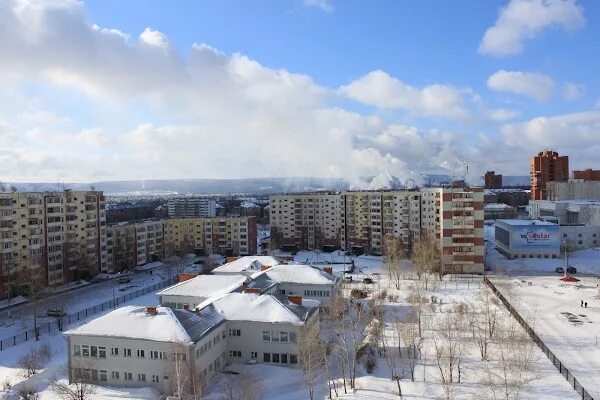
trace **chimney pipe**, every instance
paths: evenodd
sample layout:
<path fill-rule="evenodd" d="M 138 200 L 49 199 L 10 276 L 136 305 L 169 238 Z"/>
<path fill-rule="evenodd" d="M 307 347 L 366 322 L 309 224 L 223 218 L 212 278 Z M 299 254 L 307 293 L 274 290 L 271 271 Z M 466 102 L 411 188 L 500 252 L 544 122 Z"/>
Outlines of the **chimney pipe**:
<path fill-rule="evenodd" d="M 185 303 L 184 305 L 183 303 L 183 308 L 184 310 L 188 310 L 189 312 L 189 304 Z"/>
<path fill-rule="evenodd" d="M 157 307 L 153 306 L 147 306 L 146 310 L 149 315 L 157 315 L 158 313 Z"/>
<path fill-rule="evenodd" d="M 333 275 L 333 272 L 332 267 L 324 267 L 323 269 L 323 273 L 324 272 L 330 275 Z"/>
<path fill-rule="evenodd" d="M 267 270 L 271 268 L 271 265 L 261 265 L 261 271 L 263 271 Z"/>
<path fill-rule="evenodd" d="M 302 306 L 302 303 L 303 297 L 298 295 L 288 295 L 288 301 L 291 303 Z"/>
<path fill-rule="evenodd" d="M 260 294 L 260 288 L 250 288 L 248 287 L 244 289 L 244 293 L 251 293 Z"/>

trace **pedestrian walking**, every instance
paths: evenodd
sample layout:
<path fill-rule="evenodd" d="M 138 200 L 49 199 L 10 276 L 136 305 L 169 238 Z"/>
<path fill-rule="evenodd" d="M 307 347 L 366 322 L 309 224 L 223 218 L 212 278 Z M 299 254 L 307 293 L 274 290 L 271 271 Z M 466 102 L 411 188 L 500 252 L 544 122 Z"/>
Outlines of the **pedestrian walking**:
<path fill-rule="evenodd" d="M 585 308 L 587 308 L 587 302 L 585 302 Z"/>
<path fill-rule="evenodd" d="M 581 300 L 581 304 L 580 307 L 583 307 L 584 302 L 585 301 Z"/>

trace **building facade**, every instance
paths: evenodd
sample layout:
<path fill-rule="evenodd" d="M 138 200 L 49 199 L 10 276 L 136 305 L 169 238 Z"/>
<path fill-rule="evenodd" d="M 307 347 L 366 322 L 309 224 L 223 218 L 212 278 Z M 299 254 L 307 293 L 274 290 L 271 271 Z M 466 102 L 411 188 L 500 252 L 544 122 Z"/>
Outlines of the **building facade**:
<path fill-rule="evenodd" d="M 484 273 L 484 243 L 483 224 L 484 220 L 483 199 L 484 195 L 483 188 L 428 188 L 421 190 L 422 200 L 422 234 L 426 234 L 430 237 L 435 239 L 440 250 L 443 272 L 448 273 Z"/>
<path fill-rule="evenodd" d="M 499 175 L 495 174 L 495 171 L 487 171 L 484 176 L 484 185 L 486 189 L 495 189 L 502 188 L 502 176 L 500 173 Z"/>
<path fill-rule="evenodd" d="M 209 217 L 216 217 L 216 200 L 206 197 L 179 197 L 169 199 L 167 203 L 168 217 L 173 218 Z"/>
<path fill-rule="evenodd" d="M 164 221 L 157 219 L 150 220 L 127 222 L 110 225 L 107 230 L 107 247 L 109 270 L 114 271 L 120 271 L 124 269 L 144 264 L 164 258 Z"/>
<path fill-rule="evenodd" d="M 577 179 L 576 180 L 580 179 L 586 181 L 600 181 L 600 170 L 595 170 L 588 168 L 589 169 L 581 170 L 577 170 L 573 171 L 573 179 Z"/>
<path fill-rule="evenodd" d="M 579 179 L 559 182 L 547 182 L 547 200 L 559 201 L 576 200 L 600 200 L 600 181 L 587 181 Z"/>
<path fill-rule="evenodd" d="M 557 152 L 546 150 L 531 158 L 530 163 L 531 191 L 531 200 L 542 200 L 547 198 L 547 190 L 546 186 L 548 182 L 557 181 L 567 181 L 569 177 L 569 163 L 568 156 L 560 156 Z"/>
<path fill-rule="evenodd" d="M 537 220 L 520 220 L 508 219 L 506 220 L 497 220 L 495 224 L 495 247 L 509 258 L 556 258 L 560 257 L 561 251 L 561 237 L 559 225 L 550 222 Z"/>
<path fill-rule="evenodd" d="M 164 221 L 164 232 L 165 256 L 193 253 L 201 255 L 220 254 L 227 256 L 235 256 L 256 254 L 257 248 L 257 222 L 254 216 L 236 217 L 194 218 L 180 218 L 168 219 Z"/>
<path fill-rule="evenodd" d="M 39 278 L 46 285 L 53 286 L 65 283 L 83 277 L 88 277 L 108 270 L 106 236 L 105 196 L 99 191 L 76 191 L 66 190 L 59 192 L 22 192 L 0 193 L 0 296 L 5 291 L 13 278 L 22 271 Z"/>
<path fill-rule="evenodd" d="M 269 206 L 271 230 L 271 241 L 276 243 L 277 247 L 286 250 L 340 248 L 341 225 L 340 220 L 340 206 L 341 200 L 339 194 L 331 193 L 303 193 L 299 194 L 276 195 L 271 196 Z"/>

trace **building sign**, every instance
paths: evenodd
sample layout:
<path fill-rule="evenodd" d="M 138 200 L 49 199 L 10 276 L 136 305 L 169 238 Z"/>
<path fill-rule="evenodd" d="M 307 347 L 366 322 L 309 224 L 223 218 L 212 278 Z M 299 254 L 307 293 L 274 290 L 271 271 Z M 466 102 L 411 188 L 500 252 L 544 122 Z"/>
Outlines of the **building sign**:
<path fill-rule="evenodd" d="M 539 225 L 531 224 L 529 225 L 515 227 L 512 233 L 512 238 L 511 249 L 559 249 L 560 245 L 560 240 L 559 225 Z"/>

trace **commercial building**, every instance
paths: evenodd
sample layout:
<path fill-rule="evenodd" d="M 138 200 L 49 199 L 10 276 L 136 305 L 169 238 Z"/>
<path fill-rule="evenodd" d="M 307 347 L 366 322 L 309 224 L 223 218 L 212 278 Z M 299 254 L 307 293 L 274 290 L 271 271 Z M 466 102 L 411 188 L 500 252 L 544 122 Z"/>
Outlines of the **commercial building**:
<path fill-rule="evenodd" d="M 484 205 L 484 220 L 509 219 L 515 219 L 517 216 L 517 208 L 504 204 L 500 203 L 492 203 Z"/>
<path fill-rule="evenodd" d="M 600 181 L 588 181 L 578 179 L 559 182 L 547 182 L 547 200 L 559 201 L 574 200 L 600 200 Z"/>
<path fill-rule="evenodd" d="M 531 200 L 542 200 L 547 198 L 546 188 L 547 182 L 558 181 L 567 181 L 569 177 L 569 163 L 568 156 L 560 156 L 557 152 L 546 150 L 531 158 L 530 163 L 531 189 Z"/>
<path fill-rule="evenodd" d="M 341 198 L 339 194 L 323 192 L 321 193 L 308 193 L 276 195 L 270 197 L 270 205 L 271 243 L 276 243 L 277 247 L 286 250 L 313 249 L 336 249 L 340 247 L 341 224 L 340 217 Z"/>
<path fill-rule="evenodd" d="M 257 222 L 254 216 L 236 217 L 194 218 L 177 218 L 164 220 L 165 256 L 176 255 L 184 255 L 190 253 L 201 255 L 219 254 L 227 256 L 234 256 L 255 254 L 257 250 Z"/>
<path fill-rule="evenodd" d="M 484 176 L 484 187 L 487 189 L 495 189 L 502 188 L 502 176 L 500 173 L 499 175 L 495 174 L 495 171 L 487 171 Z"/>
<path fill-rule="evenodd" d="M 497 220 L 495 224 L 495 245 L 498 250 L 510 258 L 555 258 L 560 257 L 561 245 L 560 225 L 554 223 L 538 220 L 513 220 Z"/>
<path fill-rule="evenodd" d="M 252 362 L 294 366 L 298 363 L 297 344 L 300 336 L 306 332 L 319 333 L 318 302 L 304 299 L 300 296 L 259 295 L 254 293 L 231 293 L 211 300 L 193 310 L 172 309 L 167 307 L 147 307 L 125 306 L 65 333 L 68 345 L 69 381 L 86 381 L 113 386 L 144 387 L 152 386 L 163 393 L 172 394 L 175 382 L 185 382 L 186 391 L 195 391 L 205 385 L 209 379 L 227 364 Z"/>
<path fill-rule="evenodd" d="M 167 204 L 168 214 L 169 218 L 180 218 L 203 217 L 216 217 L 216 200 L 206 197 L 178 197 L 169 199 Z"/>
<path fill-rule="evenodd" d="M 600 181 L 600 170 L 598 170 L 588 169 L 590 168 L 583 170 L 577 170 L 573 171 L 573 179 L 579 180 L 577 179 L 579 179 L 587 181 Z"/>
<path fill-rule="evenodd" d="M 421 232 L 436 240 L 440 251 L 443 271 L 449 273 L 484 273 L 484 241 L 483 224 L 484 220 L 483 199 L 484 195 L 483 188 L 427 188 L 421 190 L 422 203 L 421 212 Z"/>
<path fill-rule="evenodd" d="M 125 222 L 107 226 L 107 247 L 109 270 L 119 271 L 128 268 L 141 265 L 164 258 L 164 220 L 153 219 L 141 221 Z"/>
<path fill-rule="evenodd" d="M 6 294 L 7 286 L 12 286 L 17 275 L 26 270 L 28 278 L 37 277 L 47 285 L 53 286 L 98 273 L 108 271 L 106 244 L 106 219 L 104 194 L 100 191 L 76 191 L 67 190 L 55 192 L 20 192 L 0 193 L 0 297 Z"/>

